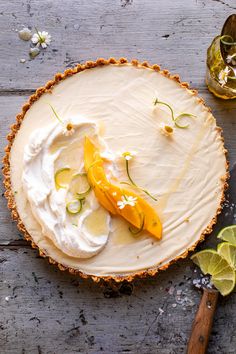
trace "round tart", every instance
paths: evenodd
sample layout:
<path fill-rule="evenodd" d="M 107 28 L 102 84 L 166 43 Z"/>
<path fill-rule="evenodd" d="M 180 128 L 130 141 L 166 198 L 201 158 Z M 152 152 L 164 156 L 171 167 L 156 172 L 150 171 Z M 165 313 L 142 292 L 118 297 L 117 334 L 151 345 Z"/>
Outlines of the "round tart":
<path fill-rule="evenodd" d="M 187 255 L 206 234 L 211 232 L 224 199 L 224 191 L 227 186 L 228 168 L 221 131 L 217 126 L 214 118 L 196 91 L 190 90 L 187 83 L 181 83 L 177 75 L 171 76 L 167 70 L 160 71 L 158 64 L 151 66 L 145 62 L 141 64 L 134 60 L 130 63 L 125 59 L 116 60 L 112 58 L 108 60 L 100 59 L 66 70 L 64 74 L 59 74 L 36 92 L 23 107 L 8 137 L 9 142 L 4 160 L 5 192 L 12 215 L 26 239 L 32 241 L 32 246 L 38 248 L 41 256 L 48 257 L 51 263 L 58 264 L 60 269 L 99 279 L 131 280 L 136 275 L 154 274 L 160 269 L 165 269 L 174 261 Z"/>

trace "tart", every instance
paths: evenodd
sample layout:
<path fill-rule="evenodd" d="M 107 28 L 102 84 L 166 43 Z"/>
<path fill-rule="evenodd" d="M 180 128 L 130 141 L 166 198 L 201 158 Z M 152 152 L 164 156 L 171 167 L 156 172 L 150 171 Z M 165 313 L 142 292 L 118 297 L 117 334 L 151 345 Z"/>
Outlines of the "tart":
<path fill-rule="evenodd" d="M 228 175 L 228 165 L 221 131 L 210 111 L 194 90 L 190 90 L 187 83 L 181 83 L 178 75 L 171 76 L 167 70 L 161 70 L 158 65 L 150 66 L 147 62 L 139 63 L 136 59 L 129 63 L 124 57 L 117 61 L 112 58 L 108 60 L 101 59 L 77 66 L 57 75 L 43 87 L 39 88 L 24 106 L 9 134 L 3 170 L 8 205 L 19 229 L 43 257 L 48 257 L 49 261 L 64 270 L 99 281 L 100 279 L 131 280 L 136 276 L 153 275 L 160 269 L 165 269 L 173 262 L 188 255 L 205 236 L 210 233 L 222 206 Z"/>

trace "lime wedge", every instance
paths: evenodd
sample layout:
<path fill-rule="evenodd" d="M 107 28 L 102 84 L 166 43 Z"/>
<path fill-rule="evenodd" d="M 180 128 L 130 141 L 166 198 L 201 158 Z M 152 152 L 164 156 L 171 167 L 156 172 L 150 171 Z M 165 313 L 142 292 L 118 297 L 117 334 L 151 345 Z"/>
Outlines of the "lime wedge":
<path fill-rule="evenodd" d="M 73 200 L 67 203 L 66 208 L 67 212 L 70 214 L 78 214 L 82 209 L 82 200 L 78 199 L 80 200 L 74 199 L 76 200 Z"/>
<path fill-rule="evenodd" d="M 62 188 L 67 188 L 67 187 L 70 183 L 71 177 L 72 179 L 73 170 L 69 168 L 65 167 L 60 169 L 56 172 L 54 177 L 56 186 L 57 189 Z"/>
<path fill-rule="evenodd" d="M 196 265 L 198 265 L 203 273 L 211 275 L 211 281 L 223 296 L 227 295 L 234 290 L 235 282 L 235 273 L 234 268 L 230 266 L 230 265 L 222 256 L 218 254 L 215 250 L 207 249 L 194 254 L 191 258 Z"/>
<path fill-rule="evenodd" d="M 91 187 L 88 182 L 86 173 L 78 173 L 73 175 L 70 186 L 70 192 L 74 195 L 80 199 L 80 198 L 84 198 L 90 192 L 91 188 Z"/>
<path fill-rule="evenodd" d="M 236 245 L 229 244 L 228 242 L 222 242 L 224 243 L 220 243 L 217 248 L 217 252 L 227 261 L 232 268 L 236 271 Z"/>
<path fill-rule="evenodd" d="M 222 229 L 219 233 L 217 237 L 234 245 L 236 245 L 236 225 L 233 225 L 226 227 Z"/>

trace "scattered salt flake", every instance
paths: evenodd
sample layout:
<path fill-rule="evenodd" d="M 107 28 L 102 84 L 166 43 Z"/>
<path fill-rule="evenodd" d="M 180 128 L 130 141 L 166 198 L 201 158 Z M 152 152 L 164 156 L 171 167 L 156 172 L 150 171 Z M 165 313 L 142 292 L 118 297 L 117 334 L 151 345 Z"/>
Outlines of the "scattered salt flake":
<path fill-rule="evenodd" d="M 8 295 L 6 298 L 5 296 L 5 300 L 7 303 L 10 299 L 10 297 Z"/>
<path fill-rule="evenodd" d="M 175 290 L 175 287 L 173 286 L 171 286 L 168 291 L 169 296 L 170 295 L 173 295 Z"/>
<path fill-rule="evenodd" d="M 25 63 L 26 61 L 26 59 L 20 59 L 20 63 Z"/>
<path fill-rule="evenodd" d="M 173 308 L 177 307 L 177 305 L 178 304 L 174 303 L 172 305 Z"/>
<path fill-rule="evenodd" d="M 196 288 L 200 289 L 201 287 L 201 283 L 200 279 L 195 279 L 193 280 L 193 284 Z"/>
<path fill-rule="evenodd" d="M 180 289 L 178 289 L 176 293 L 177 295 L 181 295 L 182 294 L 182 290 Z"/>
<path fill-rule="evenodd" d="M 195 287 L 199 289 L 203 287 L 208 288 L 212 288 L 213 286 L 209 277 L 208 276 L 204 276 L 201 274 L 200 273 L 200 278 L 193 279 L 193 282 L 192 282 Z"/>
<path fill-rule="evenodd" d="M 158 309 L 160 314 L 161 316 L 164 312 L 165 311 L 161 308 Z"/>

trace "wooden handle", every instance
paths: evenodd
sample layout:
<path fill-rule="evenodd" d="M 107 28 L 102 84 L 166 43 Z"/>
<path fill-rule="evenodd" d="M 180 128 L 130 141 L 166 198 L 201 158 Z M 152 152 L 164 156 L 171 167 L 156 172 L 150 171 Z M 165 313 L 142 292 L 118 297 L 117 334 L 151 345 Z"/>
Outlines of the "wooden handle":
<path fill-rule="evenodd" d="M 219 293 L 217 290 L 209 289 L 204 289 L 201 301 L 194 321 L 192 327 L 192 332 L 189 341 L 187 350 L 187 354 L 206 354 L 209 338 L 211 331 L 213 320 L 218 298 Z"/>

